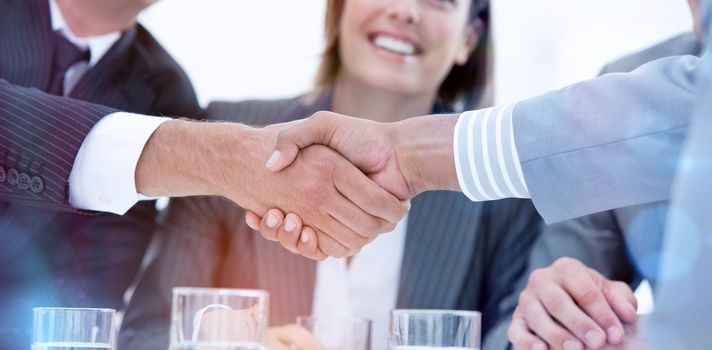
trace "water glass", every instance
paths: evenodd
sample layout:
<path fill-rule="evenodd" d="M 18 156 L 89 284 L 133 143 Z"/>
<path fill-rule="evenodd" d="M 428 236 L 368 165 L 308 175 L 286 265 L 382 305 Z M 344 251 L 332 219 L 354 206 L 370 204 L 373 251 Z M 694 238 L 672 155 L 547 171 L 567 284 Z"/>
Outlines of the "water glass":
<path fill-rule="evenodd" d="M 82 349 L 87 350 L 112 349 L 114 341 L 114 326 L 115 310 L 111 309 L 76 308 L 33 308 L 34 317 L 33 323 L 32 350 L 67 350 Z"/>
<path fill-rule="evenodd" d="M 438 310 L 396 310 L 392 312 L 389 339 L 389 346 L 390 350 L 437 349 L 462 349 L 477 350 L 480 346 L 481 313 L 472 311 Z"/>
<path fill-rule="evenodd" d="M 371 320 L 353 318 L 308 317 L 304 316 L 297 318 L 297 324 L 309 330 L 320 344 L 324 350 L 370 350 L 371 346 Z"/>
<path fill-rule="evenodd" d="M 170 350 L 259 350 L 264 348 L 268 316 L 268 292 L 261 290 L 229 289 L 197 288 L 173 288 L 170 336 Z"/>

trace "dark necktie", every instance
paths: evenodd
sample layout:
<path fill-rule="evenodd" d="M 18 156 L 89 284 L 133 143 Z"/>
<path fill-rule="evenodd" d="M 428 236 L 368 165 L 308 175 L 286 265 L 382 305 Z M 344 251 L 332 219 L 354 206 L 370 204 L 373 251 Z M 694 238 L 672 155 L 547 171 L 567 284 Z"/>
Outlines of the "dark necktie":
<path fill-rule="evenodd" d="M 56 95 L 64 95 L 64 82 L 65 76 L 69 68 L 75 64 L 82 61 L 89 61 L 90 56 L 88 51 L 79 49 L 79 48 L 70 42 L 59 33 L 55 33 L 55 46 L 53 64 L 50 82 L 47 92 Z"/>

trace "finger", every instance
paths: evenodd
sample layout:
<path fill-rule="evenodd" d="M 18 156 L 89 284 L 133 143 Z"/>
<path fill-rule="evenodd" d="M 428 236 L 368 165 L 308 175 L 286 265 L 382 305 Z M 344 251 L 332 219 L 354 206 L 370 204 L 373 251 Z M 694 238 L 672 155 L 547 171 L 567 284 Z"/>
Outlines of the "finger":
<path fill-rule="evenodd" d="M 299 216 L 293 213 L 289 213 L 285 218 L 277 233 L 277 238 L 280 243 L 291 252 L 298 255 L 297 245 L 302 226 L 302 222 Z"/>
<path fill-rule="evenodd" d="M 277 235 L 279 227 L 283 224 L 284 215 L 281 210 L 277 209 L 271 209 L 263 216 L 259 226 L 259 230 L 262 236 L 263 236 L 270 240 L 274 241 L 278 241 Z"/>
<path fill-rule="evenodd" d="M 585 313 L 576 305 L 572 299 L 559 285 L 552 284 L 542 286 L 535 291 L 535 295 L 541 302 L 550 315 L 556 320 L 565 328 L 592 349 L 598 349 L 604 345 L 606 341 L 606 336 L 603 330 Z"/>
<path fill-rule="evenodd" d="M 349 164 L 349 167 L 341 167 L 334 175 L 334 184 L 338 191 L 363 211 L 384 221 L 392 223 L 396 223 L 402 219 L 409 210 L 410 204 L 408 201 L 401 201 L 366 176 L 356 168 Z"/>
<path fill-rule="evenodd" d="M 602 290 L 603 280 L 599 279 L 595 276 L 588 273 L 588 267 L 583 268 L 587 271 L 582 272 L 580 269 L 575 269 L 576 273 L 572 273 L 573 269 L 568 271 L 565 276 L 594 276 L 591 280 L 587 278 L 562 278 L 562 286 L 575 302 L 586 314 L 592 318 L 601 329 L 605 330 L 608 342 L 615 344 L 620 343 L 624 337 L 624 331 L 620 321 L 609 305 Z"/>
<path fill-rule="evenodd" d="M 623 282 L 615 281 L 607 284 L 604 288 L 604 294 L 609 304 L 621 321 L 628 323 L 633 323 L 637 321 L 637 301 L 630 286 Z"/>
<path fill-rule="evenodd" d="M 282 327 L 285 332 L 280 332 L 280 336 L 283 341 L 300 350 L 320 350 L 323 348 L 321 346 L 314 336 L 306 329 L 298 325 L 289 325 Z"/>
<path fill-rule="evenodd" d="M 328 234 L 323 231 L 319 230 L 315 230 L 316 239 L 317 243 L 317 249 L 322 252 L 325 256 L 330 257 L 343 257 L 348 256 L 350 249 L 343 245 L 333 238 Z"/>
<path fill-rule="evenodd" d="M 526 350 L 528 349 L 533 350 L 547 350 L 548 348 L 542 340 L 530 332 L 523 318 L 519 317 L 514 317 L 508 329 L 508 338 L 517 349 Z"/>
<path fill-rule="evenodd" d="M 361 235 L 335 218 L 331 213 L 333 211 L 333 207 L 326 209 L 329 211 L 322 221 L 322 225 L 323 229 L 318 229 L 338 242 L 342 245 L 347 248 L 347 251 L 354 251 L 361 248 L 368 243 L 369 238 L 361 236 Z"/>
<path fill-rule="evenodd" d="M 523 293 L 520 297 L 520 307 L 522 308 L 523 318 L 529 329 L 535 333 L 540 338 L 552 347 L 556 349 L 575 350 L 583 350 L 583 345 L 575 336 L 555 322 L 538 299 L 534 296 Z"/>
<path fill-rule="evenodd" d="M 329 117 L 327 117 L 328 112 L 318 112 L 310 117 L 302 121 L 279 132 L 274 150 L 266 164 L 266 168 L 271 171 L 280 171 L 291 164 L 297 157 L 299 150 L 313 144 L 318 144 L 329 145 L 329 135 L 333 135 L 333 127 Z"/>
<path fill-rule="evenodd" d="M 591 275 L 603 282 L 602 290 L 605 297 L 611 307 L 619 318 L 621 320 L 628 323 L 634 323 L 637 319 L 637 301 L 630 286 L 623 282 L 617 281 L 610 281 L 597 271 L 590 268 L 588 270 Z"/>
<path fill-rule="evenodd" d="M 326 258 L 326 255 L 318 249 L 318 245 L 316 232 L 312 227 L 306 226 L 302 228 L 297 245 L 297 250 L 299 254 L 308 258 L 315 260 L 322 260 Z"/>
<path fill-rule="evenodd" d="M 392 223 L 371 215 L 365 212 L 359 207 L 344 197 L 339 192 L 339 197 L 329 199 L 330 203 L 326 208 L 328 214 L 341 224 L 345 226 L 365 240 L 358 239 L 358 241 L 363 241 L 360 246 L 354 248 L 359 248 L 367 243 L 368 239 L 382 233 L 390 232 L 395 229 L 396 223 Z"/>
<path fill-rule="evenodd" d="M 262 217 L 249 210 L 246 210 L 245 215 L 245 221 L 248 226 L 252 229 L 256 231 L 259 231 L 259 227 L 261 220 L 262 222 Z"/>

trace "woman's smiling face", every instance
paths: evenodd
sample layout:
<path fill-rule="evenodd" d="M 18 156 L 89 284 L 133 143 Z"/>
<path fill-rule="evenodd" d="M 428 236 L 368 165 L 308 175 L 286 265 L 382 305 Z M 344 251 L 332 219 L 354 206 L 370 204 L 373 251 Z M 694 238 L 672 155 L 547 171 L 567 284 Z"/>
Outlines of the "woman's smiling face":
<path fill-rule="evenodd" d="M 477 42 L 473 27 L 469 22 L 469 15 L 471 0 L 346 0 L 341 17 L 339 28 L 339 51 L 341 63 L 340 72 L 369 86 L 394 93 L 410 95 L 435 94 L 453 65 L 465 63 Z"/>

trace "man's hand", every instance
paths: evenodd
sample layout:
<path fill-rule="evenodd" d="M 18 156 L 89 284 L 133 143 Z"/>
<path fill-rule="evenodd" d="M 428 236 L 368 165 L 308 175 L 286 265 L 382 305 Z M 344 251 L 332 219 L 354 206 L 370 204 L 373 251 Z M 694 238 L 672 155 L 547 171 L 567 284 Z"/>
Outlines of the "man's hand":
<path fill-rule="evenodd" d="M 514 312 L 508 335 L 509 339 L 518 349 L 527 350 L 563 349 L 569 350 L 589 348 L 600 349 L 605 346 L 618 345 L 624 341 L 625 334 L 622 322 L 633 323 L 637 320 L 637 303 L 629 286 L 622 282 L 610 281 L 596 271 L 571 258 L 561 258 L 548 268 L 535 270 L 530 276 L 526 289 L 520 294 L 519 303 Z"/>
<path fill-rule="evenodd" d="M 201 123 L 178 121 L 170 121 L 163 124 L 151 138 L 144 149 L 136 173 L 136 181 L 139 192 L 148 195 L 186 196 L 191 195 L 222 195 L 246 209 L 263 214 L 270 208 L 295 213 L 319 234 L 319 255 L 348 256 L 381 233 L 391 231 L 407 211 L 407 205 L 372 181 L 339 154 L 323 146 L 310 147 L 301 152 L 292 166 L 279 173 L 266 170 L 263 165 L 277 139 L 277 133 L 286 125 L 279 125 L 258 129 L 230 123 Z"/>
<path fill-rule="evenodd" d="M 309 118 L 286 127 L 279 132 L 275 149 L 265 166 L 272 171 L 284 171 L 296 158 L 302 149 L 314 144 L 325 145 L 339 152 L 373 180 L 392 194 L 403 200 L 409 199 L 426 190 L 460 190 L 454 163 L 452 142 L 456 116 L 433 116 L 414 118 L 395 123 L 381 123 L 363 119 L 353 118 L 329 112 L 318 112 Z M 285 213 L 274 209 L 267 218 L 247 211 L 246 220 L 252 228 L 258 230 L 265 238 L 278 241 L 290 251 L 312 258 L 319 258 L 311 252 L 322 246 L 322 235 L 306 225 L 301 238 L 283 234 Z M 296 220 L 302 223 L 297 214 L 291 213 L 286 215 L 291 228 Z"/>
<path fill-rule="evenodd" d="M 314 144 L 325 145 L 335 150 L 345 157 L 371 178 L 400 199 L 408 199 L 426 190 L 460 190 L 455 170 L 452 144 L 454 127 L 458 118 L 454 116 L 432 116 L 413 118 L 395 123 L 381 123 L 369 120 L 349 117 L 329 112 L 318 112 L 309 118 L 284 128 L 278 135 L 275 148 L 266 165 L 271 171 L 280 171 L 292 163 L 301 149 Z"/>
<path fill-rule="evenodd" d="M 322 350 L 322 347 L 312 334 L 307 329 L 295 324 L 278 327 L 269 328 L 267 332 L 267 350 Z"/>

